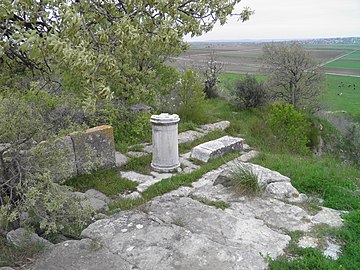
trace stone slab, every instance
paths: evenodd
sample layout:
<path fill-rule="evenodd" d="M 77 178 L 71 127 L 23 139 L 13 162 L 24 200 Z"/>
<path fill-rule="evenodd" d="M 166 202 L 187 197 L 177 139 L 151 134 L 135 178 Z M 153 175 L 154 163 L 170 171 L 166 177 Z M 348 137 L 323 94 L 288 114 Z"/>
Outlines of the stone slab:
<path fill-rule="evenodd" d="M 78 132 L 70 134 L 74 147 L 75 151 L 77 168 L 78 174 L 85 174 L 97 169 L 114 167 L 116 166 L 115 149 L 113 129 L 111 126 L 100 126 L 89 129 L 84 133 L 80 133 Z"/>
<path fill-rule="evenodd" d="M 225 136 L 218 139 L 201 144 L 193 148 L 191 154 L 191 158 L 193 158 L 204 162 L 208 162 L 211 159 L 218 157 L 235 150 L 240 151 L 242 150 L 242 146 L 244 139 L 229 136 Z"/>
<path fill-rule="evenodd" d="M 200 138 L 204 136 L 205 136 L 205 134 L 197 131 L 191 130 L 189 130 L 178 134 L 178 142 L 179 144 L 191 142 L 195 141 L 195 140 Z"/>
<path fill-rule="evenodd" d="M 199 130 L 205 133 L 207 133 L 213 131 L 220 130 L 224 130 L 230 126 L 230 122 L 228 121 L 220 121 L 215 123 L 202 125 Z"/>
<path fill-rule="evenodd" d="M 259 152 L 255 150 L 251 150 L 253 151 L 249 151 L 249 152 L 244 154 L 239 157 L 239 160 L 243 162 L 247 162 L 256 157 L 259 155 Z"/>

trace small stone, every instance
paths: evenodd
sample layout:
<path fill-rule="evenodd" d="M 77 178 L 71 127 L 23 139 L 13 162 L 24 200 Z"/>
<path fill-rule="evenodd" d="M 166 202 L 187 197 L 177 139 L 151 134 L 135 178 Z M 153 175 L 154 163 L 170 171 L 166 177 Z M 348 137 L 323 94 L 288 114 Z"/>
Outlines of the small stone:
<path fill-rule="evenodd" d="M 142 229 L 143 227 L 143 225 L 139 224 L 137 224 L 136 227 L 138 229 Z"/>
<path fill-rule="evenodd" d="M 214 123 L 210 124 L 207 124 L 200 126 L 200 130 L 206 133 L 217 130 L 224 130 L 230 126 L 230 122 L 228 121 L 222 121 Z"/>
<path fill-rule="evenodd" d="M 136 192 L 133 192 L 129 194 L 123 195 L 125 194 L 119 194 L 120 197 L 127 200 L 133 200 L 142 198 L 142 196 L 139 192 L 135 191 Z"/>
<path fill-rule="evenodd" d="M 318 244 L 318 239 L 310 236 L 304 236 L 299 239 L 298 246 L 302 248 L 314 248 L 318 247 L 319 243 Z"/>
<path fill-rule="evenodd" d="M 328 241 L 328 247 L 323 251 L 324 256 L 329 257 L 334 260 L 336 260 L 338 259 L 340 254 L 341 254 L 341 246 L 334 243 Z"/>
<path fill-rule="evenodd" d="M 47 240 L 43 238 L 38 236 L 36 233 L 32 233 L 28 231 L 23 228 L 18 228 L 18 229 L 8 232 L 6 236 L 8 242 L 18 247 L 29 244 L 39 244 L 45 247 L 48 247 L 53 245 L 52 243 Z"/>
<path fill-rule="evenodd" d="M 115 152 L 116 166 L 119 167 L 123 166 L 123 165 L 127 164 L 128 160 L 128 157 L 123 154 L 119 152 Z"/>
<path fill-rule="evenodd" d="M 129 151 L 126 155 L 130 157 L 134 157 L 136 158 L 143 157 L 149 154 L 149 153 L 142 152 Z"/>
<path fill-rule="evenodd" d="M 312 219 L 312 222 L 315 224 L 326 224 L 330 226 L 331 227 L 341 227 L 343 224 L 343 220 L 340 215 L 344 212 L 340 211 L 324 207 L 322 207 L 322 210 L 315 215 Z"/>
<path fill-rule="evenodd" d="M 99 191 L 94 189 L 90 189 L 86 191 L 85 194 L 86 195 L 89 197 L 92 197 L 103 201 L 107 203 L 111 202 L 110 201 L 110 200 L 106 195 Z"/>
<path fill-rule="evenodd" d="M 121 229 L 121 233 L 122 232 L 124 233 L 128 231 L 128 229 Z"/>
<path fill-rule="evenodd" d="M 192 130 L 188 130 L 188 131 L 183 132 L 178 135 L 178 143 L 180 144 L 185 143 L 192 142 L 199 138 L 203 137 L 206 134 L 196 131 Z"/>
<path fill-rule="evenodd" d="M 239 157 L 239 160 L 243 162 L 247 162 L 252 159 L 258 156 L 259 154 L 259 152 L 254 150 L 253 150 L 249 152 L 244 154 Z"/>

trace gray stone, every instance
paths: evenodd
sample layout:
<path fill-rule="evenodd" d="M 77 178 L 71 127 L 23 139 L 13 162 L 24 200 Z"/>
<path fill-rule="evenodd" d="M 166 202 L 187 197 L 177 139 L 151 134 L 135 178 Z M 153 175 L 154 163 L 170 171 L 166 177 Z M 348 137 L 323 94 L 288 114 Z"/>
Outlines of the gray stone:
<path fill-rule="evenodd" d="M 243 139 L 229 136 L 224 136 L 224 137 L 208 142 L 199 145 L 193 148 L 191 154 L 191 158 L 193 158 L 204 162 L 208 162 L 208 160 L 221 156 L 226 153 L 228 153 L 235 150 L 239 151 L 242 150 Z"/>
<path fill-rule="evenodd" d="M 228 121 L 219 121 L 221 122 L 211 123 L 213 124 L 208 124 L 200 126 L 200 131 L 207 133 L 213 131 L 220 130 L 224 130 L 230 126 L 230 122 Z"/>
<path fill-rule="evenodd" d="M 180 144 L 190 142 L 196 141 L 195 140 L 204 136 L 206 135 L 197 131 L 192 130 L 188 130 L 188 131 L 183 132 L 178 135 L 178 143 Z"/>
<path fill-rule="evenodd" d="M 74 192 L 73 194 L 78 198 L 80 199 L 80 204 L 82 208 L 90 208 L 97 212 L 100 211 L 107 211 L 109 210 L 108 206 L 106 202 L 102 200 L 88 195 L 84 193 L 78 192 Z"/>
<path fill-rule="evenodd" d="M 89 197 L 92 197 L 103 201 L 107 203 L 111 202 L 110 201 L 110 200 L 106 195 L 99 191 L 94 189 L 90 189 L 86 191 L 85 194 L 86 195 Z"/>
<path fill-rule="evenodd" d="M 298 199 L 300 196 L 299 192 L 294 188 L 290 182 L 275 182 L 267 185 L 265 189 L 266 192 L 272 195 L 276 198 L 281 199 Z"/>
<path fill-rule="evenodd" d="M 149 173 L 157 179 L 161 180 L 169 178 L 170 178 L 175 174 L 169 173 L 160 173 L 152 171 L 152 172 Z"/>
<path fill-rule="evenodd" d="M 343 224 L 343 219 L 341 218 L 341 214 L 344 213 L 344 212 L 328 208 L 324 207 L 322 207 L 322 210 L 315 215 L 312 219 L 312 222 L 315 224 L 326 224 L 330 226 L 331 227 L 341 227 Z"/>
<path fill-rule="evenodd" d="M 306 236 L 301 237 L 298 242 L 297 245 L 302 248 L 317 248 L 319 245 L 319 240 L 316 238 L 310 236 L 304 235 Z"/>
<path fill-rule="evenodd" d="M 82 232 L 82 237 L 95 239 L 99 241 L 114 254 L 119 254 L 133 265 L 137 265 L 139 269 L 251 269 L 266 269 L 265 256 L 274 258 L 282 254 L 284 249 L 290 240 L 289 236 L 275 232 L 268 227 L 261 220 L 253 219 L 249 220 L 246 216 L 236 216 L 232 211 L 226 212 L 185 197 L 176 197 L 164 196 L 152 201 L 147 207 L 150 214 L 135 211 L 121 212 L 108 219 L 95 222 Z"/>
<path fill-rule="evenodd" d="M 243 144 L 243 150 L 246 151 L 250 150 L 252 148 L 247 144 Z"/>
<path fill-rule="evenodd" d="M 130 171 L 126 171 L 128 172 L 121 172 L 121 177 L 125 178 L 132 181 L 139 183 L 137 187 L 137 192 L 141 192 L 145 191 L 148 187 L 156 183 L 161 181 L 163 179 L 168 178 L 172 176 L 172 174 L 157 174 L 156 172 L 152 172 L 153 175 L 144 175 L 136 172 Z"/>
<path fill-rule="evenodd" d="M 341 253 L 341 246 L 337 244 L 327 241 L 328 246 L 327 247 L 323 252 L 324 256 L 328 257 L 334 260 L 337 260 L 339 257 Z"/>
<path fill-rule="evenodd" d="M 149 153 L 144 152 L 130 151 L 126 153 L 127 156 L 132 157 L 138 158 L 141 157 L 147 156 Z"/>
<path fill-rule="evenodd" d="M 244 154 L 239 157 L 239 160 L 243 162 L 247 162 L 252 159 L 258 156 L 259 154 L 259 152 L 257 151 L 253 150 L 249 152 Z"/>
<path fill-rule="evenodd" d="M 142 196 L 139 192 L 135 191 L 136 192 L 133 192 L 129 194 L 119 194 L 120 197 L 124 199 L 129 200 L 141 199 L 142 197 Z"/>
<path fill-rule="evenodd" d="M 14 270 L 14 268 L 10 267 L 0 267 L 0 270 Z"/>
<path fill-rule="evenodd" d="M 52 243 L 51 243 L 47 240 L 41 237 L 34 233 L 32 233 L 28 231 L 23 228 L 18 228 L 18 229 L 8 232 L 6 236 L 8 242 L 13 245 L 20 247 L 26 245 L 40 245 L 46 247 L 53 245 Z"/>
<path fill-rule="evenodd" d="M 88 173 L 92 170 L 102 168 L 116 167 L 115 150 L 113 128 L 110 126 L 100 126 L 89 129 L 84 133 L 80 133 L 78 132 L 70 134 L 74 146 L 76 157 L 76 161 L 78 174 L 83 174 Z"/>
<path fill-rule="evenodd" d="M 121 254 L 115 254 L 110 251 L 100 243 L 89 239 L 83 239 L 79 241 L 68 241 L 60 243 L 47 250 L 30 268 L 30 270 L 80 270 L 78 269 L 95 270 L 103 269 L 110 270 L 125 270 L 136 269 L 134 265 L 132 265 L 124 259 L 122 258 Z"/>
<path fill-rule="evenodd" d="M 144 147 L 144 152 L 151 154 L 153 149 L 152 146 L 153 145 L 147 145 L 145 146 Z"/>
<path fill-rule="evenodd" d="M 152 124 L 152 146 L 153 146 L 151 166 L 153 170 L 160 172 L 170 172 L 175 170 L 180 167 L 179 159 L 178 144 L 178 123 L 180 120 L 179 116 L 175 114 L 171 115 L 166 113 L 163 113 L 159 115 L 152 115 L 150 120 Z"/>
<path fill-rule="evenodd" d="M 133 171 L 128 171 L 124 172 L 120 172 L 121 177 L 135 182 L 139 183 L 139 184 L 148 182 L 153 180 L 154 178 L 153 176 L 141 174 Z"/>
<path fill-rule="evenodd" d="M 116 164 L 117 167 L 120 167 L 126 164 L 127 164 L 128 160 L 128 157 L 123 154 L 119 152 L 115 152 L 115 156 Z"/>
<path fill-rule="evenodd" d="M 258 177 L 258 179 L 259 183 L 265 185 L 265 186 L 271 183 L 278 182 L 290 182 L 290 178 L 282 175 L 278 172 L 265 168 L 259 165 L 254 164 L 250 163 L 238 162 L 234 165 L 236 166 L 229 169 L 232 170 L 236 172 L 237 169 L 242 169 L 250 171 Z"/>

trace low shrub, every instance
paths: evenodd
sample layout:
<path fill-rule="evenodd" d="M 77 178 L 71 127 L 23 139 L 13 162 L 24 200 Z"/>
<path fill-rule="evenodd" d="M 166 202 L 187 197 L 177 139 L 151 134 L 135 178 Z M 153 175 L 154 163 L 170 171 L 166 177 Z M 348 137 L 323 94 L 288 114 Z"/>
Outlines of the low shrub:
<path fill-rule="evenodd" d="M 179 115 L 182 121 L 191 121 L 195 123 L 202 123 L 206 122 L 205 107 L 206 106 L 205 95 L 203 91 L 203 85 L 201 81 L 197 76 L 195 72 L 189 69 L 184 72 L 177 85 L 177 92 L 178 106 L 176 111 Z"/>
<path fill-rule="evenodd" d="M 307 119 L 307 116 L 303 112 L 296 110 L 293 105 L 285 104 L 273 104 L 270 109 L 269 121 L 270 127 L 272 131 L 279 141 L 283 143 L 290 151 L 294 153 L 305 154 L 310 154 L 310 149 L 306 146 L 309 142 L 308 136 L 310 128 L 310 123 Z"/>
<path fill-rule="evenodd" d="M 267 101 L 267 97 L 264 85 L 262 82 L 258 82 L 255 77 L 250 75 L 246 75 L 243 79 L 238 80 L 235 85 L 234 93 L 237 101 L 240 107 L 246 109 L 252 108 L 256 108 L 264 105 Z"/>

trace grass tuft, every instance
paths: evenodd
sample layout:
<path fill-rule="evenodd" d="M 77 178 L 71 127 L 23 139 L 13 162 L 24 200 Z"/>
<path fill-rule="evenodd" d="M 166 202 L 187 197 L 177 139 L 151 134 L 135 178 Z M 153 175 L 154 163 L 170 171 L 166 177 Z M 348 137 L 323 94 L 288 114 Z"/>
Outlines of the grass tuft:
<path fill-rule="evenodd" d="M 251 171 L 247 170 L 244 169 L 239 167 L 231 171 L 232 187 L 233 191 L 239 196 L 243 196 L 252 197 L 258 196 L 262 194 L 264 190 L 264 186 L 260 184 L 258 180 L 258 176 Z"/>

